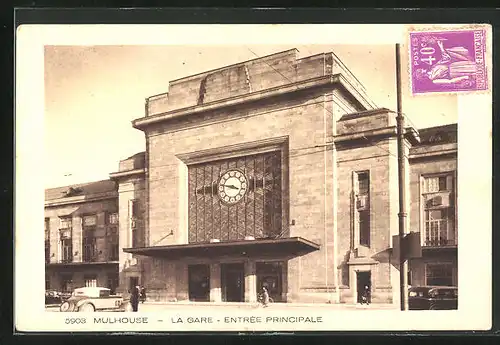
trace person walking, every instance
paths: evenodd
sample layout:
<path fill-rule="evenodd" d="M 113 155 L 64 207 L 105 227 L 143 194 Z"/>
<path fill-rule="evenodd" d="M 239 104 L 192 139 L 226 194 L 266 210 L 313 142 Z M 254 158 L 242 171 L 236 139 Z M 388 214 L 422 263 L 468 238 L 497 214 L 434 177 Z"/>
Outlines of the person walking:
<path fill-rule="evenodd" d="M 145 287 L 141 287 L 140 292 L 140 299 L 141 303 L 144 303 L 146 300 L 146 291 Z"/>
<path fill-rule="evenodd" d="M 361 300 L 361 304 L 364 304 L 369 305 L 370 303 L 370 288 L 367 286 L 365 286 L 364 289 Z"/>
<path fill-rule="evenodd" d="M 137 286 L 133 288 L 131 293 L 130 302 L 132 307 L 132 311 L 135 312 L 139 311 L 138 310 L 138 307 L 140 295 L 140 288 L 141 287 Z"/>
<path fill-rule="evenodd" d="M 269 294 L 265 286 L 264 288 L 263 286 L 262 291 L 262 301 L 263 307 L 268 307 L 268 306 L 270 299 Z"/>

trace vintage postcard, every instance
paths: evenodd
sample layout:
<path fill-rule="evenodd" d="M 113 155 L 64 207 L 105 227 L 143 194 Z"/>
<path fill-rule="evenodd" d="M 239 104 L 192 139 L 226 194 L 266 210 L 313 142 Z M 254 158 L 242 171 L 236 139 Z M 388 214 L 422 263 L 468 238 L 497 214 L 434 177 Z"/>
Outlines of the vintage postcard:
<path fill-rule="evenodd" d="M 108 332 L 261 331 L 269 332 L 330 331 L 485 330 L 491 328 L 491 257 L 492 31 L 489 25 L 323 25 L 23 25 L 16 32 L 16 211 L 15 242 L 15 318 L 17 331 Z"/>

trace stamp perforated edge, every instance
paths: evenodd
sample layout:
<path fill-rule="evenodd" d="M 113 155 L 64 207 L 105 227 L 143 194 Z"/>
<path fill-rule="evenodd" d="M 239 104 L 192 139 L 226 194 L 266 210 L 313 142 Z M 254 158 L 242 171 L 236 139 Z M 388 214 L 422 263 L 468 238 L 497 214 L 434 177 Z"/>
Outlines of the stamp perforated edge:
<path fill-rule="evenodd" d="M 454 96 L 463 96 L 470 95 L 491 94 L 493 88 L 492 67 L 492 26 L 488 24 L 432 24 L 424 25 L 409 25 L 405 26 L 403 44 L 401 52 L 406 52 L 408 58 L 406 67 L 406 71 L 408 79 L 408 90 L 411 97 L 426 97 L 443 95 Z M 469 31 L 472 30 L 485 30 L 485 59 L 487 83 L 487 88 L 483 90 L 457 91 L 426 92 L 416 93 L 413 92 L 413 83 L 411 65 L 411 46 L 410 33 L 419 32 L 446 32 Z"/>

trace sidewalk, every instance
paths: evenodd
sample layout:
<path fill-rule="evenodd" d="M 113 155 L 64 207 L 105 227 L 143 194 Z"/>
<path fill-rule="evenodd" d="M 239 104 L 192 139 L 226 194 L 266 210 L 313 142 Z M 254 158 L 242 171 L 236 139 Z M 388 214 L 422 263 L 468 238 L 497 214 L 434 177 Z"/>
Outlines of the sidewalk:
<path fill-rule="evenodd" d="M 398 309 L 398 306 L 394 304 L 374 304 L 366 305 L 356 304 L 336 303 L 332 304 L 324 303 L 271 303 L 268 307 L 291 308 L 325 308 L 354 309 L 352 308 L 361 309 L 378 309 L 376 310 L 385 309 Z M 188 301 L 170 302 L 166 302 L 146 301 L 145 303 L 141 303 L 141 305 L 148 306 L 163 306 L 167 307 L 169 306 L 173 307 L 177 306 L 209 307 L 227 307 L 250 308 L 254 308 L 260 305 L 259 303 L 255 302 L 252 303 L 248 302 L 192 302 Z"/>
<path fill-rule="evenodd" d="M 256 302 L 252 303 L 246 302 L 191 302 L 187 301 L 173 302 L 163 302 L 147 301 L 147 302 L 139 304 L 139 311 L 148 312 L 161 312 L 165 310 L 180 309 L 188 310 L 192 308 L 201 308 L 205 307 L 210 308 L 215 308 L 221 310 L 250 309 L 262 308 L 261 304 Z M 399 310 L 398 306 L 393 304 L 372 304 L 368 305 L 337 303 L 339 304 L 316 303 L 270 303 L 268 306 L 269 309 L 280 310 L 285 310 L 305 308 L 318 309 L 316 308 L 335 310 Z M 46 306 L 45 310 L 51 312 L 59 312 L 59 306 Z"/>

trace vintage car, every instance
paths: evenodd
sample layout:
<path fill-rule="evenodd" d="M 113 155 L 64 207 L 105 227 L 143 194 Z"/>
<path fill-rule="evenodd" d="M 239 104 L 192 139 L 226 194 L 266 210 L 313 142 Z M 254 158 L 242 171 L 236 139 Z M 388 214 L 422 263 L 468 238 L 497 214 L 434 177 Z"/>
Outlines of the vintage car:
<path fill-rule="evenodd" d="M 52 290 L 50 290 L 45 292 L 45 305 L 60 305 L 63 301 L 63 299 L 60 293 L 56 291 Z"/>
<path fill-rule="evenodd" d="M 113 311 L 117 312 L 129 310 L 129 301 L 124 300 L 123 296 L 113 295 L 110 294 L 110 289 L 99 287 L 84 287 L 75 289 L 71 296 L 60 305 L 60 312 L 83 312 L 106 311 Z"/>
<path fill-rule="evenodd" d="M 412 310 L 450 310 L 457 309 L 458 305 L 458 288 L 449 286 L 416 286 L 409 289 L 408 301 L 409 309 Z"/>

